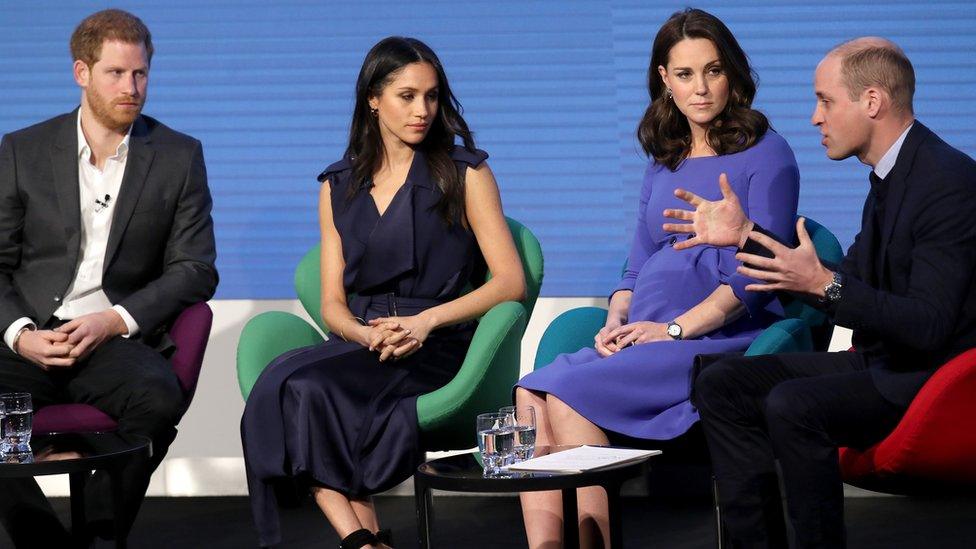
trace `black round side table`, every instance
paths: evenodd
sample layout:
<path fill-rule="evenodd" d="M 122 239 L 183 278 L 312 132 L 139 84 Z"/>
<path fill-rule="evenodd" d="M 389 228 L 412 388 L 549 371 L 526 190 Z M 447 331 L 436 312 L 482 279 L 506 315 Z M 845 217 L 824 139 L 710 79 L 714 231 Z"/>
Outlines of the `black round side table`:
<path fill-rule="evenodd" d="M 64 433 L 34 436 L 31 441 L 33 456 L 23 461 L 0 458 L 0 478 L 19 478 L 58 474 L 69 474 L 72 534 L 77 540 L 85 540 L 86 528 L 84 498 L 84 486 L 92 470 L 104 470 L 109 474 L 112 493 L 116 547 L 125 548 L 128 527 L 123 508 L 123 496 L 120 473 L 129 462 L 139 456 L 151 456 L 150 440 L 144 437 L 107 433 Z"/>
<path fill-rule="evenodd" d="M 558 490 L 562 492 L 564 547 L 575 547 L 579 545 L 576 488 L 601 485 L 607 492 L 610 527 L 611 547 L 617 549 L 622 547 L 620 500 L 620 487 L 624 481 L 642 475 L 646 471 L 648 459 L 582 472 L 514 472 L 486 478 L 474 451 L 469 453 L 433 460 L 420 465 L 414 475 L 416 507 L 420 547 L 426 549 L 431 548 L 431 534 L 433 515 L 432 489 L 459 492 L 475 492 L 496 493 Z M 536 456 L 570 449 L 577 446 L 536 447 Z"/>

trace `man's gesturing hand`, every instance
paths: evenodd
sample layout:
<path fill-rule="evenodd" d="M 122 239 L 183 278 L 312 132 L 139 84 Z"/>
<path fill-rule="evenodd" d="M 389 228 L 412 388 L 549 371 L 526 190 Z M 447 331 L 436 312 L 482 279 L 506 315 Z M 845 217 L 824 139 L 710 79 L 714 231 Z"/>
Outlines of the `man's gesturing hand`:
<path fill-rule="evenodd" d="M 46 370 L 52 367 L 72 367 L 77 359 L 69 355 L 74 346 L 67 341 L 69 335 L 49 330 L 38 330 L 34 331 L 26 331 L 17 339 L 14 351 L 23 357 Z"/>
<path fill-rule="evenodd" d="M 824 289 L 833 279 L 833 273 L 822 265 L 817 255 L 816 250 L 805 228 L 805 219 L 801 217 L 797 222 L 796 231 L 800 246 L 792 249 L 763 234 L 756 232 L 751 233 L 747 236 L 766 248 L 775 255 L 770 258 L 740 252 L 735 257 L 740 261 L 751 266 L 741 265 L 736 269 L 742 274 L 766 282 L 762 284 L 749 284 L 744 289 L 752 291 L 769 291 L 782 290 L 809 294 L 820 298 L 824 297 Z"/>
<path fill-rule="evenodd" d="M 754 223 L 747 218 L 736 195 L 729 184 L 726 174 L 722 173 L 719 178 L 719 185 L 723 198 L 717 201 L 709 201 L 689 191 L 679 188 L 674 191 L 675 196 L 693 206 L 696 210 L 666 209 L 663 213 L 664 217 L 692 222 L 690 223 L 663 223 L 663 230 L 676 233 L 694 233 L 694 237 L 675 243 L 674 249 L 679 250 L 685 249 L 698 245 L 729 246 L 743 246 Z"/>
<path fill-rule="evenodd" d="M 73 346 L 69 356 L 78 359 L 85 357 L 107 340 L 113 337 L 127 333 L 128 329 L 122 317 L 113 309 L 108 309 L 100 312 L 84 315 L 74 319 L 57 328 L 56 331 L 68 335 L 67 342 Z"/>

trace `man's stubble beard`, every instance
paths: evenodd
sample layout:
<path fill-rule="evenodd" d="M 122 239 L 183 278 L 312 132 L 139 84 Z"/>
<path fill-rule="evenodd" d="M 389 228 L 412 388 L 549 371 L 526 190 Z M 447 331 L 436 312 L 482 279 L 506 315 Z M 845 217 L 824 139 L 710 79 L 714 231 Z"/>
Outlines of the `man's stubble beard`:
<path fill-rule="evenodd" d="M 85 94 L 87 104 L 97 122 L 111 130 L 120 132 L 126 131 L 140 114 L 145 101 L 145 97 L 140 98 L 140 106 L 138 110 L 130 112 L 118 112 L 113 109 L 112 102 L 106 99 L 92 88 L 89 88 Z"/>

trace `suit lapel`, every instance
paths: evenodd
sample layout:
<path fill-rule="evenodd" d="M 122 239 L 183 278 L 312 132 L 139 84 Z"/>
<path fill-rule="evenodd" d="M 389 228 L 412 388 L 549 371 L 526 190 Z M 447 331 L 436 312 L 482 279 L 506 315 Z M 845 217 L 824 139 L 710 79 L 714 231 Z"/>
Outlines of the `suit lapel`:
<path fill-rule="evenodd" d="M 77 108 L 72 115 L 65 118 L 64 124 L 60 128 L 51 148 L 51 162 L 53 177 L 53 183 L 57 196 L 66 245 L 66 265 L 73 270 L 76 264 L 80 246 L 81 227 L 79 177 L 78 171 Z"/>
<path fill-rule="evenodd" d="M 885 201 L 885 210 L 880 239 L 880 252 L 877 265 L 881 270 L 879 274 L 879 280 L 882 288 L 886 288 L 886 252 L 901 208 L 908 183 L 908 174 L 910 173 L 916 151 L 921 142 L 931 132 L 917 120 L 907 135 L 899 152 L 894 166 L 886 179 L 885 184 L 889 186 Z"/>
<path fill-rule="evenodd" d="M 103 272 L 107 270 L 121 242 L 122 236 L 132 215 L 142 191 L 155 154 L 153 150 L 144 119 L 140 116 L 134 123 L 130 137 L 128 157 L 124 174 L 110 229 L 103 266 Z"/>

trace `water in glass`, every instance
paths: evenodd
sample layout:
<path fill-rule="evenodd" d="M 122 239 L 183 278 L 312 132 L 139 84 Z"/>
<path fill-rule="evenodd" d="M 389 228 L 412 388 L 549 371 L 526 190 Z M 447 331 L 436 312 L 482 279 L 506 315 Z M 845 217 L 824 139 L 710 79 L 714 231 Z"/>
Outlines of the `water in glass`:
<path fill-rule="evenodd" d="M 477 428 L 479 449 L 481 454 L 485 475 L 494 475 L 499 473 L 502 466 L 510 463 L 514 445 L 515 435 L 511 423 L 510 415 L 497 413 L 488 413 L 477 416 Z"/>
<path fill-rule="evenodd" d="M 536 424 L 534 407 L 530 406 L 507 406 L 499 409 L 500 413 L 505 413 L 511 418 L 510 420 L 515 437 L 514 446 L 512 454 L 512 463 L 520 462 L 533 457 L 536 435 Z"/>
<path fill-rule="evenodd" d="M 0 396 L 3 408 L 3 414 L 0 420 L 0 434 L 2 438 L 0 442 L 0 453 L 9 454 L 31 452 L 29 444 L 31 439 L 32 421 L 32 405 L 29 393 L 7 393 Z"/>

